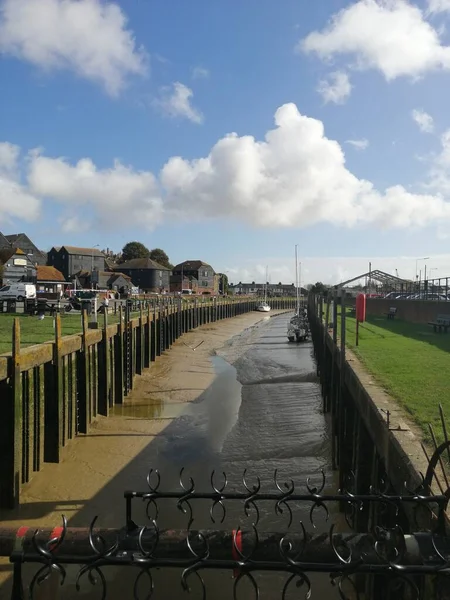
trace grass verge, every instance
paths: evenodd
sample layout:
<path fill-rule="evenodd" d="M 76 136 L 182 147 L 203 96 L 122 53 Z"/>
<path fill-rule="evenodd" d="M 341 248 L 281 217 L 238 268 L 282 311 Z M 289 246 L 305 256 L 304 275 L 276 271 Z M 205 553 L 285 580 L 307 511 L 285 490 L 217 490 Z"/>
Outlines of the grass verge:
<path fill-rule="evenodd" d="M 359 325 L 359 346 L 355 346 L 356 332 L 356 318 L 346 314 L 346 344 L 357 356 L 379 384 L 408 411 L 422 430 L 426 441 L 431 441 L 428 423 L 433 426 L 438 441 L 444 441 L 438 406 L 441 402 L 446 417 L 447 427 L 450 436 L 450 373 L 449 369 L 450 357 L 450 334 L 434 334 L 432 327 L 425 323 L 421 324 L 411 323 L 395 319 L 390 321 L 385 317 L 369 316 L 366 322 Z"/>
<path fill-rule="evenodd" d="M 54 336 L 54 332 L 53 317 L 46 315 L 44 319 L 40 320 L 35 316 L 16 314 L 0 314 L 0 354 L 11 352 L 13 323 L 16 317 L 20 318 L 21 340 L 21 346 L 23 347 L 41 343 L 53 340 Z M 65 336 L 80 333 L 82 330 L 81 314 L 61 314 L 62 335 Z M 118 318 L 113 315 L 108 315 L 108 323 L 116 323 Z M 103 324 L 103 315 L 98 314 L 98 323 Z"/>

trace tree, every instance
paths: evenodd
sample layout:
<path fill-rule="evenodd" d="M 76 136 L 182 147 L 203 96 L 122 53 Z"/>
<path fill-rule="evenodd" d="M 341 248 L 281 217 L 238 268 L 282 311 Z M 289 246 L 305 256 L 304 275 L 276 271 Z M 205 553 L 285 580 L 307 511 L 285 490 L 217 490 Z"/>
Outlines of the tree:
<path fill-rule="evenodd" d="M 318 294 L 327 295 L 328 292 L 330 288 L 330 286 L 326 285 L 321 282 L 316 282 L 310 289 L 309 291 L 314 294 Z"/>
<path fill-rule="evenodd" d="M 168 267 L 166 268 L 172 269 L 173 265 L 170 263 L 169 258 L 165 251 L 159 248 L 153 248 L 149 253 L 149 258 L 163 266 Z"/>
<path fill-rule="evenodd" d="M 4 269 L 4 265 L 2 261 L 0 261 L 0 285 L 2 282 Z"/>
<path fill-rule="evenodd" d="M 227 295 L 229 290 L 229 282 L 228 277 L 226 274 L 220 273 L 218 274 L 219 280 L 219 292 L 224 295 Z"/>
<path fill-rule="evenodd" d="M 147 247 L 143 244 L 137 241 L 133 241 L 126 244 L 125 245 L 122 250 L 121 263 L 132 259 L 141 258 L 149 258 L 150 252 Z"/>

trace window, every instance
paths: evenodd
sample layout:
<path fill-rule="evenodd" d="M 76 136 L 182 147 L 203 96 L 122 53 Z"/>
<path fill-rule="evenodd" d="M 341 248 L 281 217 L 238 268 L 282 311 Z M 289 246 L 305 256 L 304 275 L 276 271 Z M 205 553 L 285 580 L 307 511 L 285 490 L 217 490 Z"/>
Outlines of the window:
<path fill-rule="evenodd" d="M 202 276 L 204 277 L 208 277 L 208 272 L 209 271 L 205 270 L 202 272 Z"/>
<path fill-rule="evenodd" d="M 201 283 L 202 287 L 208 287 L 209 284 L 208 281 L 204 280 Z"/>
<path fill-rule="evenodd" d="M 1 292 L 5 292 L 10 290 L 10 286 L 5 286 L 0 289 Z"/>

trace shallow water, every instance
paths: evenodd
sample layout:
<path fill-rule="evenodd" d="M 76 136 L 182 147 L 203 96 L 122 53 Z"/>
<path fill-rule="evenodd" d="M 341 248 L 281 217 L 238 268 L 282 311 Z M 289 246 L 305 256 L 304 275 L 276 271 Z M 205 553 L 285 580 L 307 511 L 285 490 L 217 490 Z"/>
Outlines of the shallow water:
<path fill-rule="evenodd" d="M 144 400 L 115 407 L 115 415 L 138 421 L 174 419 L 149 445 L 141 469 L 157 468 L 161 474 L 161 490 L 179 490 L 179 472 L 183 466 L 186 470 L 183 479 L 187 483 L 192 476 L 197 490 L 211 490 L 210 471 L 225 472 L 231 489 L 244 491 L 242 476 L 245 468 L 249 485 L 253 485 L 259 476 L 262 489 L 275 492 L 274 471 L 278 469 L 280 485 L 293 478 L 298 492 L 306 492 L 306 479 L 311 476 L 311 484 L 320 484 L 322 469 L 331 490 L 334 479 L 331 464 L 327 424 L 321 411 L 322 401 L 312 354 L 312 344 L 288 344 L 286 336 L 287 323 L 290 315 L 264 319 L 257 328 L 252 328 L 236 337 L 211 359 L 216 375 L 212 385 L 194 402 L 163 402 L 163 395 L 154 394 Z M 249 526 L 255 516 L 245 517 L 242 503 L 227 503 L 225 522 L 212 524 L 209 512 L 210 504 L 197 500 L 193 508 L 194 528 L 222 528 L 226 530 Z M 155 574 L 155 591 L 151 598 L 201 598 L 200 587 L 195 583 L 189 596 L 181 589 L 179 571 L 163 569 Z M 135 572 L 111 569 L 103 569 L 108 582 L 108 599 L 131 598 Z M 233 598 L 231 573 L 208 572 L 205 576 L 209 599 Z M 287 514 L 276 516 L 273 502 L 260 502 L 259 531 L 279 531 L 286 527 Z M 159 525 L 163 528 L 177 528 L 186 526 L 186 518 L 171 500 L 160 503 Z M 265 574 L 257 577 L 262 598 L 279 598 L 287 575 Z M 314 598 L 338 598 L 329 582 L 329 575 L 312 577 Z M 69 583 L 62 588 L 61 598 L 100 598 L 99 590 L 95 591 L 86 580 L 79 594 Z M 310 532 L 314 530 L 309 520 L 309 507 L 296 506 L 292 529 L 299 530 L 301 520 Z M 320 511 L 316 515 L 316 532 L 327 531 L 329 527 Z M 256 597 L 244 582 L 237 598 L 244 600 Z M 144 524 L 144 507 L 140 502 L 135 515 L 136 522 Z M 303 598 L 305 594 L 298 590 L 285 598 Z M 72 578 L 77 569 L 71 568 L 68 573 Z M 331 515 L 332 523 L 338 515 Z"/>

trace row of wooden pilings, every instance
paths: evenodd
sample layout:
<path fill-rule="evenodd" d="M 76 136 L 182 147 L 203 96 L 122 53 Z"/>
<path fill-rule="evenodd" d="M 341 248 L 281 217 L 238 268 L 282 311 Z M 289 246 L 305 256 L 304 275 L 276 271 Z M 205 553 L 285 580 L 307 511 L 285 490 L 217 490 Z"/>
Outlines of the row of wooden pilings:
<path fill-rule="evenodd" d="M 62 450 L 73 437 L 88 432 L 89 426 L 98 415 L 107 416 L 114 405 L 123 403 L 132 388 L 135 375 L 143 372 L 183 334 L 204 324 L 238 316 L 255 309 L 258 301 L 254 299 L 243 298 L 238 300 L 215 299 L 208 302 L 187 302 L 181 299 L 177 302 L 156 304 L 141 303 L 133 317 L 131 311 L 135 306 L 129 304 L 119 307 L 119 323 L 107 324 L 107 315 L 103 315 L 103 326 L 96 329 L 89 328 L 87 313 L 82 314 L 82 334 L 63 337 L 61 333 L 61 318 L 59 314 L 54 317 L 55 336 L 53 342 L 21 349 L 19 317 L 14 321 L 11 356 L 0 356 L 0 508 L 11 509 L 19 505 L 21 488 L 47 462 L 53 463 L 61 461 Z M 271 299 L 272 310 L 295 308 L 295 299 Z"/>
<path fill-rule="evenodd" d="M 347 361 L 346 350 L 346 311 L 337 295 L 327 298 L 311 295 L 309 299 L 310 323 L 318 374 L 322 391 L 323 411 L 330 418 L 332 466 L 339 474 L 339 487 L 356 494 L 370 493 L 370 489 L 383 489 L 390 481 L 383 455 L 377 450 L 383 445 L 387 447 L 386 441 L 389 435 L 389 430 L 378 410 L 367 403 L 368 392 L 364 389 Z M 351 516 L 352 525 L 358 532 L 368 531 L 377 524 L 379 514 L 371 513 L 367 504 Z M 382 517 L 393 524 L 398 524 L 400 518 L 402 527 L 408 532 L 409 526 L 406 515 L 389 514 L 388 509 Z M 376 427 L 371 427 L 368 423 L 373 423 Z"/>
<path fill-rule="evenodd" d="M 330 422 L 332 466 L 338 473 L 338 488 L 356 495 L 377 493 L 388 490 L 392 493 L 405 493 L 404 485 L 407 480 L 413 490 L 408 465 L 402 463 L 390 450 L 393 442 L 388 428 L 376 409 L 370 406 L 369 395 L 363 388 L 346 357 L 346 315 L 345 298 L 341 306 L 341 298 L 336 294 L 327 298 L 310 295 L 308 308 L 318 374 L 322 390 L 323 410 Z M 413 506 L 405 502 L 402 506 L 386 503 L 362 503 L 358 506 L 341 506 L 340 510 L 346 514 L 346 520 L 356 532 L 371 532 L 379 525 L 389 528 L 400 526 L 405 533 L 414 531 L 416 517 Z M 387 582 L 378 577 L 365 576 L 355 578 L 356 588 L 368 598 L 387 597 Z M 417 578 L 419 587 L 425 584 L 425 578 Z M 433 594 L 422 597 L 434 598 Z M 396 478 L 390 478 L 395 471 Z M 405 597 L 400 593 L 399 598 Z"/>

